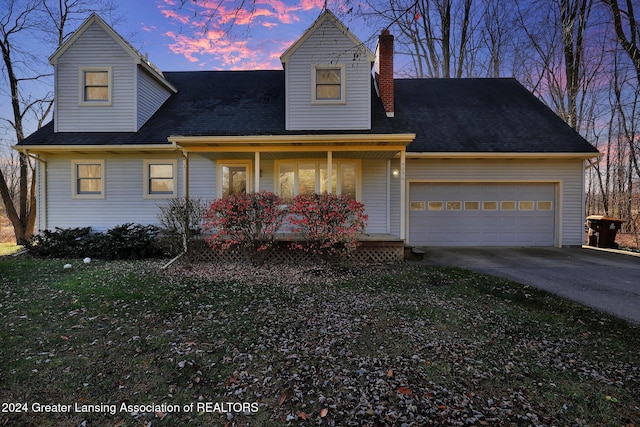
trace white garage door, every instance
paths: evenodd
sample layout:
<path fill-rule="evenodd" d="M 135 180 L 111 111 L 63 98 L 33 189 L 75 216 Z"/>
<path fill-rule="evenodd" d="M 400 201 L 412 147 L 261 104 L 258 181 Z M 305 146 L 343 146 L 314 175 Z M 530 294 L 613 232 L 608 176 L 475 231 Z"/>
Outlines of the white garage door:
<path fill-rule="evenodd" d="M 443 183 L 412 183 L 410 187 L 409 200 L 409 240 L 413 246 L 553 246 L 555 225 L 555 193 L 553 184 Z"/>

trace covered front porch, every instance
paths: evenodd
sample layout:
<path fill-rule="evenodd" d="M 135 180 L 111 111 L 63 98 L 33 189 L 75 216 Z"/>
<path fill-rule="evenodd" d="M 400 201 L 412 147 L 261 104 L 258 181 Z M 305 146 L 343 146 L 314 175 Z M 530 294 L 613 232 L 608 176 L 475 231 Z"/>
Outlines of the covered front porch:
<path fill-rule="evenodd" d="M 184 159 L 185 176 L 183 192 L 186 197 L 198 197 L 204 192 L 199 190 L 203 184 L 203 171 L 208 170 L 209 182 L 215 181 L 215 198 L 238 192 L 251 192 L 268 191 L 276 193 L 286 200 L 292 199 L 296 194 L 324 193 L 345 195 L 363 203 L 370 219 L 367 232 L 377 236 L 387 236 L 401 241 L 405 239 L 406 195 L 405 170 L 405 148 L 413 139 L 415 134 L 364 134 L 322 135 L 234 136 L 173 136 L 169 138 Z M 400 197 L 400 215 L 391 218 L 391 193 Z M 362 241 L 371 242 L 370 237 L 364 236 Z"/>

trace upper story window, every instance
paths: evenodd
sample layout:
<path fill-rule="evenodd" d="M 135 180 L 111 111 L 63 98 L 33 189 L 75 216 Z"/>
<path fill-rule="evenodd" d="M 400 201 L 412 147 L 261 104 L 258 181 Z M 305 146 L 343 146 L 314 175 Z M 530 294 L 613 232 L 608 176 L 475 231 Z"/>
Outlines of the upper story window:
<path fill-rule="evenodd" d="M 80 103 L 83 105 L 111 105 L 112 86 L 111 67 L 86 67 L 80 69 Z"/>
<path fill-rule="evenodd" d="M 104 160 L 72 160 L 72 198 L 89 198 L 93 199 L 100 198 L 104 198 Z"/>
<path fill-rule="evenodd" d="M 345 96 L 345 67 L 343 63 L 342 65 L 317 65 L 313 67 L 312 74 L 312 85 L 313 95 L 312 99 L 314 103 L 344 103 L 346 99 Z"/>

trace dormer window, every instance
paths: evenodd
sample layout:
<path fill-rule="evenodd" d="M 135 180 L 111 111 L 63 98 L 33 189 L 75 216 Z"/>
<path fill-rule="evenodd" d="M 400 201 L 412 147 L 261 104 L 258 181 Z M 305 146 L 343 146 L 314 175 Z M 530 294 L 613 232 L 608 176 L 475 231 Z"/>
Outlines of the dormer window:
<path fill-rule="evenodd" d="M 80 69 L 80 105 L 111 105 L 111 100 L 112 86 L 111 67 L 86 67 Z"/>
<path fill-rule="evenodd" d="M 332 104 L 345 102 L 345 68 L 343 64 L 341 65 L 317 65 L 312 68 L 312 77 L 313 103 L 328 103 Z"/>

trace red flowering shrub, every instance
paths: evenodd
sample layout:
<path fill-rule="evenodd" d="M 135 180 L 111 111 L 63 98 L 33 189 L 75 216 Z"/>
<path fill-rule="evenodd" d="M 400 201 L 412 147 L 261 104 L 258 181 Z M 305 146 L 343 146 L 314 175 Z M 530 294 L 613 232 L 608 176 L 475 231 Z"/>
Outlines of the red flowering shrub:
<path fill-rule="evenodd" d="M 204 230 L 213 233 L 206 237 L 206 241 L 214 250 L 223 251 L 236 249 L 241 251 L 249 261 L 256 265 L 262 264 L 274 244 L 275 234 L 282 225 L 286 212 L 282 207 L 283 202 L 278 195 L 268 192 L 261 192 L 257 193 L 238 193 L 215 200 L 205 212 L 204 217 Z"/>
<path fill-rule="evenodd" d="M 301 194 L 294 198 L 289 209 L 292 232 L 301 234 L 304 240 L 291 243 L 291 248 L 301 249 L 312 253 L 327 262 L 334 263 L 338 262 L 347 254 L 355 250 L 358 246 L 357 235 L 364 232 L 368 218 L 364 211 L 364 205 L 345 196 L 330 194 L 315 194 L 305 195 Z"/>

